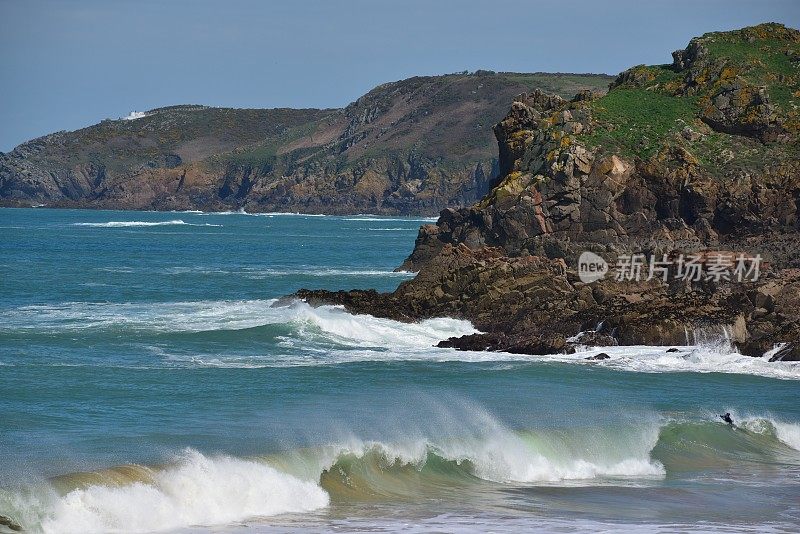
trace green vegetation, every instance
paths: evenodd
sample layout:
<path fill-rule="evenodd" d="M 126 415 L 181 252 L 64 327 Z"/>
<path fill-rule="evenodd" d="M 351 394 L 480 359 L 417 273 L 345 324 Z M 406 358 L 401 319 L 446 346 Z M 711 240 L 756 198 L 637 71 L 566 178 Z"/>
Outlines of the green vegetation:
<path fill-rule="evenodd" d="M 502 74 L 504 77 L 510 81 L 528 86 L 531 89 L 535 87 L 568 99 L 572 97 L 579 92 L 587 89 L 599 93 L 606 93 L 609 83 L 613 80 L 613 76 L 588 74 L 535 73 L 531 74 Z"/>
<path fill-rule="evenodd" d="M 642 66 L 633 67 L 621 75 L 607 94 L 589 104 L 593 119 L 592 131 L 578 136 L 577 140 L 591 147 L 601 147 L 625 156 L 645 159 L 655 156 L 666 145 L 682 145 L 709 170 L 738 165 L 742 168 L 754 168 L 796 156 L 798 151 L 797 134 L 800 130 L 800 32 L 775 24 L 764 24 L 736 31 L 710 33 L 694 40 L 687 51 L 692 63 L 682 71 L 670 65 Z M 700 120 L 710 113 L 722 113 L 714 110 L 713 98 L 721 92 L 741 88 L 724 112 L 744 128 L 768 124 L 769 114 L 756 96 L 760 87 L 765 87 L 775 115 L 792 138 L 775 146 L 766 146 L 756 139 L 714 131 Z M 682 138 L 680 133 L 687 126 L 697 133 L 690 134 L 691 140 Z"/>
<path fill-rule="evenodd" d="M 592 133 L 581 138 L 589 146 L 603 146 L 627 156 L 636 156 L 645 159 L 655 154 L 664 140 L 693 122 L 697 112 L 696 97 L 674 97 L 661 92 L 645 89 L 624 87 L 612 91 L 604 97 L 592 103 L 593 116 L 598 124 Z"/>

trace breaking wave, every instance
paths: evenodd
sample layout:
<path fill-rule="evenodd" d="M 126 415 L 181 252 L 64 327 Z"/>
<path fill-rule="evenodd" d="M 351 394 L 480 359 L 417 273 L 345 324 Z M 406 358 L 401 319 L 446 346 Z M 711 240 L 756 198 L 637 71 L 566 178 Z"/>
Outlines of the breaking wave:
<path fill-rule="evenodd" d="M 38 305 L 18 307 L 0 312 L 0 334 L 18 331 L 41 330 L 51 333 L 96 330 L 171 332 L 191 332 L 236 331 L 277 324 L 315 325 L 320 330 L 347 342 L 391 346 L 428 346 L 452 335 L 464 335 L 476 332 L 468 321 L 444 318 L 427 320 L 416 323 L 405 323 L 363 315 L 352 315 L 339 306 L 313 307 L 298 300 L 284 306 L 276 306 L 277 299 L 260 300 L 170 302 L 160 303 L 101 303 L 71 302 L 54 305 Z"/>
<path fill-rule="evenodd" d="M 216 227 L 220 227 L 223 225 L 206 223 L 203 224 L 189 223 L 179 219 L 164 221 L 121 221 L 97 222 L 91 222 L 71 223 L 75 226 L 109 228 L 132 227 L 172 226 L 172 225 L 195 226 Z"/>
<path fill-rule="evenodd" d="M 70 475 L 56 478 L 50 486 L 30 496 L 10 495 L 5 498 L 20 507 L 15 515 L 23 526 L 47 533 L 63 533 L 146 532 L 170 530 L 195 525 L 218 525 L 252 517 L 270 516 L 290 512 L 307 512 L 327 506 L 329 498 L 326 492 L 314 481 L 303 481 L 261 462 L 224 456 L 210 457 L 188 448 L 172 465 L 164 468 L 155 468 L 133 465 L 114 468 L 99 472 Z"/>
<path fill-rule="evenodd" d="M 744 417 L 737 429 L 716 421 L 656 419 L 655 423 L 624 424 L 617 427 L 511 430 L 483 410 L 472 406 L 467 420 L 452 421 L 453 412 L 441 414 L 449 424 L 441 424 L 435 413 L 425 435 L 415 436 L 413 430 L 406 438 L 370 440 L 353 437 L 327 445 L 295 449 L 257 457 L 209 456 L 188 448 L 163 466 L 124 465 L 104 470 L 58 476 L 41 485 L 20 490 L 0 490 L 0 509 L 28 529 L 47 533 L 140 532 L 167 530 L 196 525 L 212 526 L 279 514 L 311 512 L 337 502 L 368 502 L 418 498 L 421 494 L 445 496 L 483 484 L 523 486 L 649 485 L 657 482 L 673 471 L 690 470 L 732 462 L 768 461 L 780 456 L 800 466 L 798 435 L 800 426 L 763 417 Z"/>

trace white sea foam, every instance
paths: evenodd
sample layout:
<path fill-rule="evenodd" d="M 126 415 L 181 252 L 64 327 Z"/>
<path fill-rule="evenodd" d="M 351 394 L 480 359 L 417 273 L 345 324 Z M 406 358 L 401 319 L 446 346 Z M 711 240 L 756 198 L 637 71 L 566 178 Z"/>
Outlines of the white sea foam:
<path fill-rule="evenodd" d="M 785 444 L 794 449 L 800 452 L 800 424 L 784 423 L 775 421 L 773 424 L 775 428 L 777 437 Z"/>
<path fill-rule="evenodd" d="M 627 484 L 643 480 L 662 479 L 665 473 L 663 466 L 648 457 L 658 438 L 657 426 L 634 426 L 624 430 L 583 432 L 578 438 L 545 431 L 521 434 L 510 430 L 488 413 L 473 405 L 457 407 L 440 405 L 426 412 L 427 425 L 419 436 L 411 425 L 408 438 L 373 441 L 352 437 L 319 447 L 298 449 L 260 460 L 206 455 L 188 448 L 164 468 L 137 467 L 138 475 L 122 485 L 114 476 L 105 484 L 81 485 L 63 494 L 47 489 L 4 496 L 6 504 L 11 503 L 10 513 L 29 529 L 52 533 L 143 532 L 171 530 L 195 526 L 229 525 L 234 522 L 286 513 L 299 514 L 325 508 L 330 502 L 330 495 L 319 485 L 321 476 L 343 458 L 378 458 L 381 469 L 402 464 L 421 470 L 432 454 L 455 463 L 478 478 L 504 484 L 568 485 Z M 391 474 L 385 478 L 370 478 L 368 483 L 376 483 L 385 491 L 408 492 L 408 487 L 393 484 Z M 340 469 L 335 469 L 345 477 L 349 475 Z"/>
<path fill-rule="evenodd" d="M 304 481 L 262 463 L 224 456 L 207 457 L 194 450 L 187 450 L 173 467 L 152 473 L 152 482 L 139 482 L 122 486 L 92 486 L 76 489 L 56 499 L 40 524 L 44 533 L 64 533 L 145 532 L 172 530 L 193 525 L 219 525 L 253 517 L 270 516 L 290 512 L 306 512 L 325 507 L 330 502 L 327 493 L 314 481 Z"/>
<path fill-rule="evenodd" d="M 243 207 L 235 211 L 227 211 L 205 212 L 199 211 L 194 213 L 200 215 L 209 216 L 222 215 L 220 216 L 235 215 L 240 215 L 258 217 L 282 217 L 286 216 L 291 217 L 328 217 L 328 215 L 322 214 L 308 214 L 296 212 L 247 212 Z"/>
<path fill-rule="evenodd" d="M 771 433 L 785 445 L 797 451 L 800 451 L 800 424 L 781 421 L 771 416 L 758 416 L 744 415 L 731 411 L 735 423 L 750 431 L 758 433 Z"/>
<path fill-rule="evenodd" d="M 556 361 L 600 366 L 619 370 L 648 373 L 681 372 L 747 374 L 785 379 L 800 379 L 800 362 L 769 362 L 767 358 L 746 356 L 731 350 L 726 343 L 721 343 L 717 346 L 677 346 L 678 352 L 665 352 L 671 347 L 663 346 L 630 346 L 587 348 L 569 355 L 560 354 L 531 358 L 536 361 Z M 605 360 L 587 361 L 586 357 L 605 351 L 611 358 Z"/>
<path fill-rule="evenodd" d="M 49 333 L 111 329 L 145 332 L 190 332 L 231 331 L 278 324 L 289 325 L 291 332 L 284 342 L 290 346 L 296 341 L 307 346 L 336 344 L 340 350 L 316 354 L 312 351 L 299 354 L 272 354 L 265 358 L 240 360 L 212 355 L 195 354 L 190 362 L 201 365 L 254 367 L 296 365 L 319 365 L 365 361 L 557 362 L 599 366 L 617 370 L 649 373 L 682 372 L 748 374 L 784 379 L 800 380 L 800 362 L 769 362 L 767 358 L 755 358 L 731 352 L 726 344 L 707 346 L 680 346 L 677 352 L 666 352 L 668 347 L 648 346 L 630 346 L 587 348 L 573 354 L 558 354 L 539 356 L 493 352 L 460 351 L 433 348 L 440 340 L 477 332 L 468 321 L 445 318 L 431 319 L 415 323 L 405 323 L 364 315 L 353 315 L 336 306 L 313 307 L 301 302 L 281 307 L 272 307 L 276 300 L 237 300 L 152 303 L 100 303 L 70 302 L 54 305 L 25 306 L 0 311 L 0 332 L 37 330 Z M 610 359 L 588 362 L 585 358 L 602 351 L 610 355 Z"/>
<path fill-rule="evenodd" d="M 417 217 L 397 218 L 374 216 L 356 216 L 352 217 L 344 217 L 343 220 L 348 221 L 364 221 L 395 222 L 434 222 L 438 220 L 438 217 Z"/>
<path fill-rule="evenodd" d="M 328 277 L 337 276 L 348 277 L 371 276 L 408 278 L 415 274 L 405 271 L 371 270 L 345 269 L 323 268 L 299 268 L 295 269 L 250 269 L 240 272 L 249 278 L 256 279 L 262 279 L 274 276 L 295 276 Z"/>
<path fill-rule="evenodd" d="M 24 306 L 0 312 L 0 330 L 38 329 L 50 332 L 114 328 L 122 328 L 137 331 L 176 332 L 197 332 L 244 329 L 273 324 L 293 324 L 299 336 L 316 333 L 307 331 L 312 327 L 339 343 L 359 347 L 409 347 L 426 348 L 447 337 L 474 333 L 475 329 L 466 321 L 444 318 L 428 320 L 416 323 L 405 323 L 363 315 L 353 315 L 336 306 L 312 307 L 302 302 L 296 302 L 289 306 L 273 307 L 275 299 L 266 300 L 204 301 L 155 303 L 96 303 L 72 302 L 55 305 Z"/>
<path fill-rule="evenodd" d="M 97 227 L 108 228 L 131 227 L 141 227 L 164 226 L 180 225 L 193 226 L 220 227 L 223 225 L 217 224 L 212 224 L 206 223 L 202 224 L 188 223 L 179 219 L 174 220 L 164 221 L 121 221 L 97 222 L 89 222 L 73 223 L 72 226 Z"/>

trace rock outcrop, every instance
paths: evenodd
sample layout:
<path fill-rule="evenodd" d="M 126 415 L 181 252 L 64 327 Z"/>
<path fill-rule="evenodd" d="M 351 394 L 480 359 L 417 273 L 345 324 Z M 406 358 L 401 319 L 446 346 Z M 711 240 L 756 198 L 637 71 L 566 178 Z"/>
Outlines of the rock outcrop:
<path fill-rule="evenodd" d="M 635 67 L 618 76 L 607 95 L 597 98 L 585 92 L 568 101 L 536 90 L 515 100 L 507 117 L 495 127 L 503 176 L 486 198 L 470 208 L 444 210 L 436 227 L 422 228 L 414 251 L 402 268 L 415 271 L 447 243 L 464 243 L 469 247 L 500 246 L 512 255 L 524 252 L 571 259 L 576 251 L 589 249 L 609 252 L 636 249 L 658 253 L 676 249 L 729 248 L 729 242 L 746 252 L 760 252 L 761 240 L 747 241 L 754 236 L 781 234 L 793 241 L 798 227 L 798 204 L 800 200 L 800 111 L 796 108 L 800 101 L 800 32 L 773 23 L 734 32 L 709 34 L 693 40 L 685 51 L 675 52 L 673 66 Z M 765 252 L 782 265 L 797 266 L 797 245 L 780 245 Z M 792 96 L 779 106 L 771 95 L 785 96 Z M 786 73 L 776 72 L 767 65 L 784 65 Z"/>
<path fill-rule="evenodd" d="M 343 109 L 227 109 L 198 106 L 177 106 L 152 110 L 133 120 L 109 120 L 79 131 L 57 133 L 27 142 L 7 154 L 0 154 L 0 205 L 37 205 L 127 209 L 289 211 L 336 214 L 357 213 L 410 214 L 436 215 L 443 207 L 468 205 L 483 196 L 499 174 L 490 126 L 504 115 L 510 99 L 537 86 L 566 94 L 584 88 L 604 88 L 609 76 L 496 73 L 482 71 L 473 74 L 421 77 L 381 85 Z"/>
<path fill-rule="evenodd" d="M 442 346 L 539 354 L 568 351 L 580 344 L 617 344 L 680 345 L 697 342 L 697 332 L 724 335 L 744 353 L 783 361 L 796 358 L 800 332 L 800 216 L 800 32 L 774 23 L 736 31 L 703 35 L 673 55 L 672 65 L 635 67 L 619 75 L 605 96 L 582 92 L 569 100 L 537 89 L 519 97 L 494 129 L 498 141 L 500 177 L 486 196 L 471 207 L 443 210 L 437 224 L 421 227 L 414 250 L 401 268 L 419 272 L 390 296 L 357 292 L 313 295 L 314 301 L 334 301 L 358 311 L 410 320 L 441 315 L 469 318 L 482 333 L 442 342 Z M 678 279 L 672 265 L 661 276 L 613 277 L 584 284 L 576 272 L 578 256 L 589 250 L 612 265 L 638 254 L 645 264 L 665 263 L 690 253 L 705 268 L 734 259 L 761 259 L 759 276 L 741 280 L 703 275 L 694 280 Z"/>

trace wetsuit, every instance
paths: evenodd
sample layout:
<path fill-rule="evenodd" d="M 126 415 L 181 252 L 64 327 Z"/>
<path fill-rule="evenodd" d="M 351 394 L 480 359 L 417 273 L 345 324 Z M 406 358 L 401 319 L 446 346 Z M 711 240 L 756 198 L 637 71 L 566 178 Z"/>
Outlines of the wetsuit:
<path fill-rule="evenodd" d="M 723 420 L 724 421 L 730 425 L 734 425 L 733 420 L 728 412 L 724 415 L 720 415 L 720 416 Z"/>

